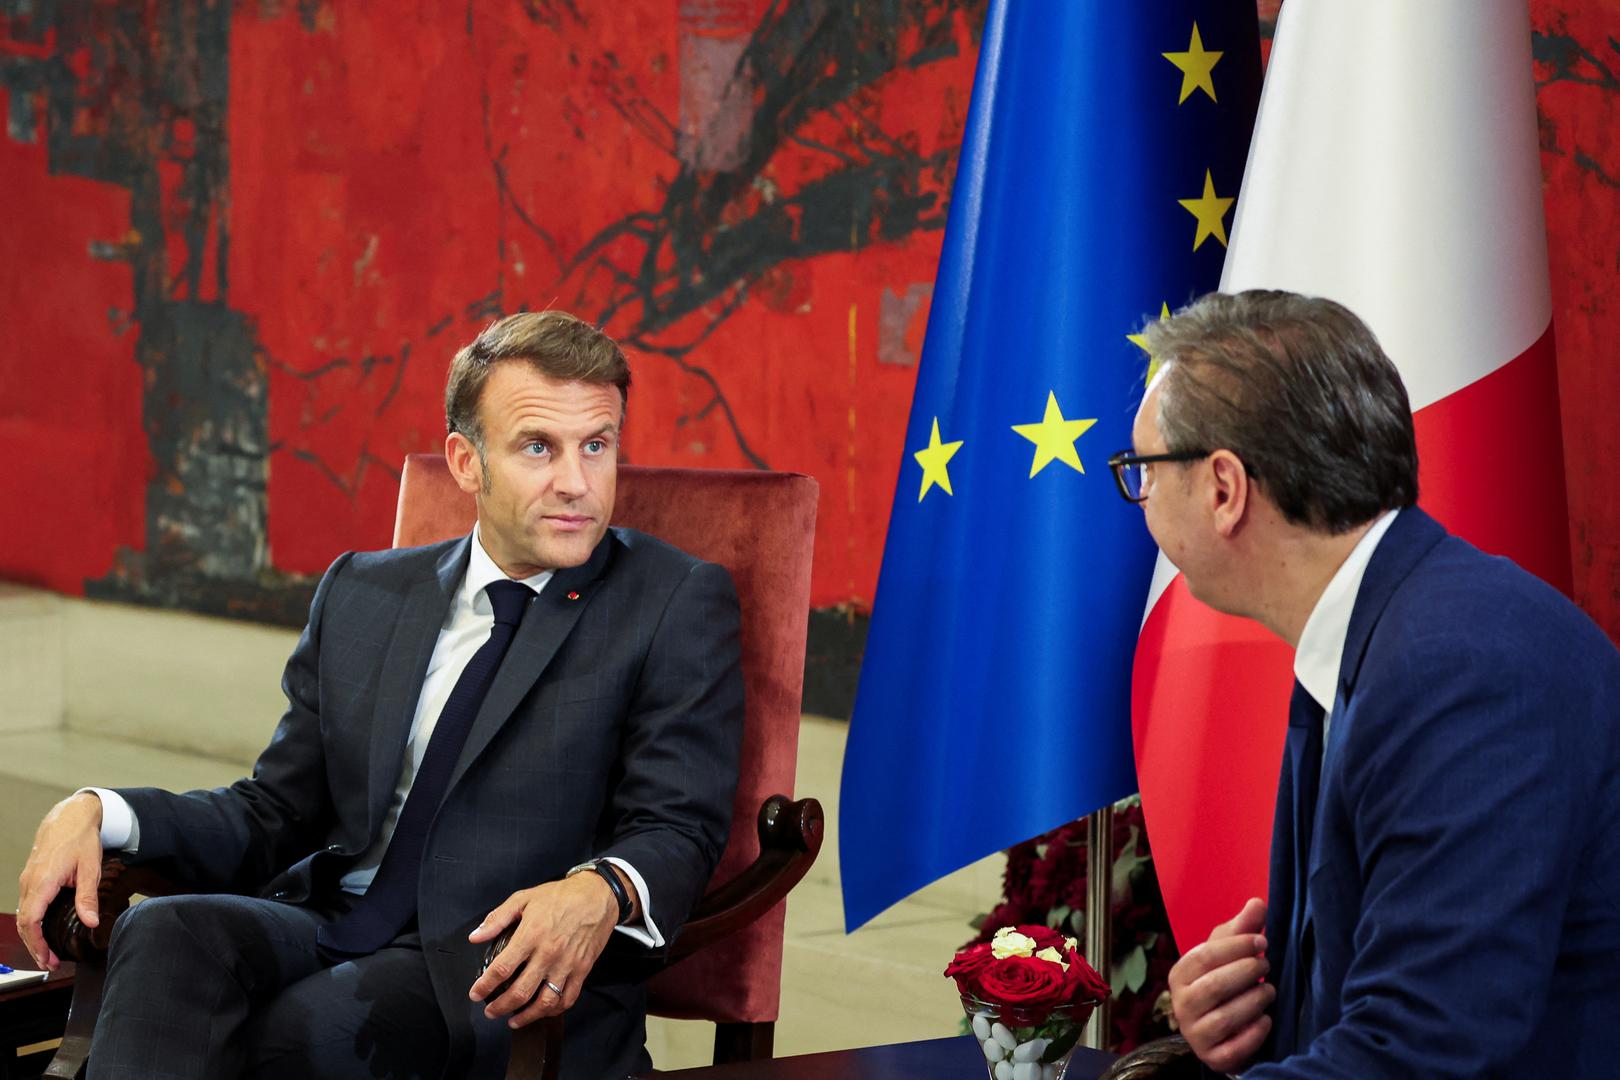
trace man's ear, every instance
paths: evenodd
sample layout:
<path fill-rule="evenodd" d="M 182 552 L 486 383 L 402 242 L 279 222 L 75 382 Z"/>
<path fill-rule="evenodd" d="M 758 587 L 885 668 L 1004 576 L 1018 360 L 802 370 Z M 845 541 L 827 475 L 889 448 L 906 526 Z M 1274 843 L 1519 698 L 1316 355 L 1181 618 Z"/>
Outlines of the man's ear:
<path fill-rule="evenodd" d="M 483 488 L 483 468 L 477 449 L 465 435 L 452 431 L 447 437 L 445 447 L 445 456 L 451 472 L 459 487 L 466 493 L 477 494 Z"/>
<path fill-rule="evenodd" d="M 1239 458 L 1229 450 L 1217 450 L 1209 457 L 1213 484 L 1211 495 L 1213 500 L 1212 517 L 1217 531 L 1222 537 L 1231 538 L 1241 528 L 1253 493 L 1251 479 Z"/>

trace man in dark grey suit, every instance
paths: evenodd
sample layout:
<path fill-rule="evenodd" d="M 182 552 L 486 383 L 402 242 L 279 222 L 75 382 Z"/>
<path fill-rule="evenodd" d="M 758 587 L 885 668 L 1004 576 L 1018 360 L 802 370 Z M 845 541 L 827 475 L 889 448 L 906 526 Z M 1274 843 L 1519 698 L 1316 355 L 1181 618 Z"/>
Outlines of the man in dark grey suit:
<path fill-rule="evenodd" d="M 250 778 L 216 791 L 82 790 L 48 814 L 22 876 L 18 928 L 39 962 L 56 965 L 38 932 L 45 905 L 61 886 L 75 886 L 80 918 L 93 927 L 99 860 L 108 847 L 195 887 L 236 893 L 150 899 L 119 919 L 91 1062 L 92 1076 L 498 1076 L 509 1048 L 509 1029 L 569 1009 L 563 1060 L 568 1076 L 602 1078 L 645 1068 L 643 976 L 701 894 L 725 844 L 737 771 L 742 711 L 737 601 L 727 572 L 631 530 L 609 528 L 629 372 L 618 346 L 574 317 L 544 311 L 501 319 L 455 356 L 447 389 L 447 460 L 461 487 L 477 498 L 478 523 L 471 536 L 425 548 L 342 555 L 323 577 L 282 683 L 290 706 Z M 481 970 L 486 945 L 510 927 L 514 936 L 487 972 Z"/>

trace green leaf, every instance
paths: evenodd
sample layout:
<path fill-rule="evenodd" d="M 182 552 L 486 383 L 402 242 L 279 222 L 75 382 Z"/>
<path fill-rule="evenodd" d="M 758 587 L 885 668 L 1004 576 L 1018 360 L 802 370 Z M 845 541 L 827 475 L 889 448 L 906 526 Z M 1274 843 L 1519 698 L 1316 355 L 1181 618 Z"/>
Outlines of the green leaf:
<path fill-rule="evenodd" d="M 1073 1048 L 1081 1035 L 1084 1025 L 1069 1024 L 1066 1030 L 1056 1036 L 1047 1047 L 1040 1060 L 1044 1063 L 1054 1062 L 1060 1059 Z"/>
<path fill-rule="evenodd" d="M 1141 945 L 1136 945 L 1122 959 L 1111 966 L 1110 975 L 1110 989 L 1113 997 L 1119 997 L 1123 991 L 1138 992 L 1145 983 L 1148 965 L 1146 952 Z"/>
<path fill-rule="evenodd" d="M 1069 917 L 1072 910 L 1069 905 L 1061 905 L 1050 910 L 1046 918 L 1046 926 L 1051 929 L 1058 929 Z"/>
<path fill-rule="evenodd" d="M 1151 857 L 1140 854 L 1138 840 L 1139 829 L 1132 826 L 1130 840 L 1124 845 L 1114 864 L 1113 871 L 1113 879 L 1117 887 L 1120 882 L 1128 882 L 1140 866 L 1151 861 Z"/>

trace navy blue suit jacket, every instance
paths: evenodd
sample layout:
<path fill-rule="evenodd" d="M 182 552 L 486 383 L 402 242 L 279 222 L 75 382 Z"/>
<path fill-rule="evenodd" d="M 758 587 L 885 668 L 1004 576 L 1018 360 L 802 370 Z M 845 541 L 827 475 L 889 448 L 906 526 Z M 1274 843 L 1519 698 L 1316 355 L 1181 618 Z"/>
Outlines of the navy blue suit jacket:
<path fill-rule="evenodd" d="M 1600 630 L 1562 595 L 1505 559 L 1486 556 L 1413 507 L 1400 513 L 1371 558 L 1355 602 L 1342 660 L 1316 809 L 1301 940 L 1286 941 L 1287 911 L 1272 910 L 1268 934 L 1274 978 L 1285 950 L 1300 950 L 1300 984 L 1279 987 L 1275 1010 L 1298 1010 L 1298 1043 L 1268 1048 L 1268 1062 L 1244 1072 L 1245 1078 L 1513 1077 L 1612 1078 L 1620 1073 L 1620 654 Z M 1289 848 L 1273 841 L 1273 902 L 1290 894 L 1294 871 Z M 1289 802 L 1286 754 L 1282 804 Z"/>

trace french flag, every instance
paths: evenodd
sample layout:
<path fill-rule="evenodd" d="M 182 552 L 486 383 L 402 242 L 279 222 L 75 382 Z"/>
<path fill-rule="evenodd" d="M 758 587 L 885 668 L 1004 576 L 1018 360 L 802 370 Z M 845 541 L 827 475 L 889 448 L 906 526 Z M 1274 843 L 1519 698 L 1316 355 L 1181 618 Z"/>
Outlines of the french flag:
<path fill-rule="evenodd" d="M 1289 0 L 1280 14 L 1221 284 L 1222 291 L 1277 287 L 1338 300 L 1367 321 L 1402 374 L 1415 411 L 1422 506 L 1453 531 L 1488 552 L 1504 555 L 1568 593 L 1571 572 L 1528 15 L 1526 0 Z M 1160 554 L 1133 667 L 1133 746 L 1147 824 L 1177 944 L 1187 950 L 1266 888 L 1269 839 L 1292 675 L 1292 650 L 1254 623 L 1215 613 L 1193 599 L 1175 569 Z"/>

